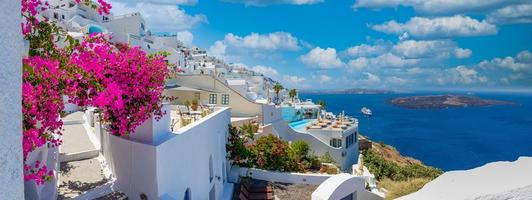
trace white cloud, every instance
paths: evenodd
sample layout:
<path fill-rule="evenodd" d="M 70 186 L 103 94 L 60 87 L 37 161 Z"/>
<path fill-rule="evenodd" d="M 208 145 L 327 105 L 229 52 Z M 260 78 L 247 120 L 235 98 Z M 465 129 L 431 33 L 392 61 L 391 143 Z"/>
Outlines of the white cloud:
<path fill-rule="evenodd" d="M 169 32 L 187 30 L 192 28 L 199 24 L 207 22 L 207 17 L 202 14 L 190 15 L 186 13 L 184 9 L 181 8 L 174 4 L 165 4 L 143 3 L 133 3 L 111 2 L 113 7 L 111 11 L 116 15 L 126 14 L 128 13 L 139 12 L 145 20 L 149 29 L 153 31 L 171 31 Z"/>
<path fill-rule="evenodd" d="M 458 66 L 454 68 L 447 69 L 442 73 L 435 74 L 435 78 L 437 82 L 441 85 L 452 84 L 464 84 L 485 83 L 489 80 L 488 79 L 487 77 L 479 74 L 475 69 L 464 67 L 466 66 Z"/>
<path fill-rule="evenodd" d="M 298 51 L 300 48 L 300 41 L 289 33 L 285 32 L 273 32 L 271 33 L 263 34 L 253 33 L 243 36 L 239 36 L 232 33 L 226 34 L 223 40 L 219 40 L 209 47 L 209 54 L 224 59 L 228 62 L 244 62 L 249 61 L 249 58 L 253 58 L 263 60 L 277 60 L 282 57 L 281 51 Z"/>
<path fill-rule="evenodd" d="M 332 79 L 330 76 L 324 75 L 323 74 L 319 76 L 319 82 L 323 84 L 323 83 L 328 82 Z"/>
<path fill-rule="evenodd" d="M 271 67 L 260 65 L 258 65 L 253 67 L 250 69 L 258 73 L 260 73 L 268 77 L 272 78 L 276 78 L 279 74 L 276 69 L 275 69 Z"/>
<path fill-rule="evenodd" d="M 210 46 L 208 51 L 210 55 L 217 57 L 221 59 L 224 59 L 226 55 L 226 53 L 227 45 L 221 41 L 217 41 L 211 46 Z"/>
<path fill-rule="evenodd" d="M 521 2 L 525 2 L 528 0 L 357 0 L 353 7 L 355 9 L 364 8 L 377 9 L 404 6 L 408 7 L 412 7 L 418 12 L 426 14 L 435 15 L 455 14 L 459 13 L 476 12 L 484 12 L 488 11 L 511 4 Z"/>
<path fill-rule="evenodd" d="M 299 49 L 298 39 L 289 33 L 283 32 L 272 32 L 274 33 L 264 34 L 252 33 L 249 35 L 243 37 L 235 35 L 231 33 L 227 34 L 224 39 L 224 42 L 232 46 L 236 47 L 253 49 L 268 50 L 287 50 L 294 51 Z"/>
<path fill-rule="evenodd" d="M 292 85 L 298 85 L 303 83 L 306 79 L 302 77 L 295 76 L 289 75 L 285 75 L 284 78 L 284 80 L 288 83 Z"/>
<path fill-rule="evenodd" d="M 399 23 L 394 20 L 389 21 L 383 24 L 369 26 L 374 30 L 390 34 L 395 34 L 400 35 L 406 33 L 411 37 L 416 38 L 439 38 L 462 37 L 474 36 L 491 35 L 496 34 L 497 30 L 496 26 L 489 23 L 484 20 L 483 21 L 479 21 L 470 17 L 461 15 L 457 15 L 449 17 L 440 17 L 434 18 L 414 17 L 404 23 Z"/>
<path fill-rule="evenodd" d="M 517 54 L 517 59 L 519 62 L 526 63 L 530 63 L 528 64 L 532 63 L 532 53 L 530 51 L 526 50 L 524 51 L 522 51 Z"/>
<path fill-rule="evenodd" d="M 452 55 L 458 58 L 466 58 L 470 56 L 472 52 L 468 49 L 463 49 L 458 47 L 453 41 L 449 40 L 423 40 L 419 41 L 415 40 L 406 40 L 400 42 L 393 47 L 392 50 L 395 54 L 403 56 L 407 58 L 428 58 L 437 59 L 446 58 Z"/>
<path fill-rule="evenodd" d="M 532 54 L 530 51 L 526 50 L 522 51 L 517 54 L 516 58 L 508 56 L 509 57 L 501 58 L 495 58 L 489 61 L 487 60 L 482 61 L 479 65 L 481 68 L 487 69 L 491 69 L 498 68 L 509 69 L 518 72 L 522 71 L 523 72 L 532 72 Z"/>
<path fill-rule="evenodd" d="M 177 33 L 177 39 L 181 41 L 185 46 L 189 46 L 192 45 L 192 44 L 194 37 L 192 33 L 188 31 L 181 31 Z"/>
<path fill-rule="evenodd" d="M 395 86 L 400 85 L 404 85 L 410 82 L 409 80 L 395 76 L 390 76 L 392 77 L 387 77 L 385 80 L 386 84 Z"/>
<path fill-rule="evenodd" d="M 403 58 L 390 53 L 386 53 L 386 54 L 381 55 L 373 59 L 372 60 L 372 65 L 383 67 L 401 67 L 418 64 L 419 60 L 415 59 L 405 59 Z"/>
<path fill-rule="evenodd" d="M 344 65 L 342 61 L 338 58 L 337 54 L 336 49 L 332 48 L 323 49 L 319 47 L 316 47 L 306 54 L 301 56 L 300 55 L 300 60 L 304 63 L 308 65 L 317 67 L 323 69 L 329 69 L 336 68 L 340 67 Z"/>
<path fill-rule="evenodd" d="M 323 2 L 325 0 L 223 0 L 227 2 L 238 3 L 243 3 L 248 6 L 265 6 L 275 4 L 283 4 L 302 5 L 309 5 Z"/>
<path fill-rule="evenodd" d="M 362 82 L 365 82 L 367 84 L 375 84 L 380 82 L 381 80 L 379 76 L 368 72 L 365 72 L 366 79 L 362 80 Z"/>
<path fill-rule="evenodd" d="M 370 60 L 368 58 L 364 57 L 360 57 L 349 61 L 348 64 L 347 64 L 350 69 L 355 70 L 360 70 L 365 68 L 369 66 L 370 62 Z"/>
<path fill-rule="evenodd" d="M 348 65 L 349 69 L 354 70 L 359 70 L 370 67 L 375 68 L 395 68 L 413 66 L 419 63 L 421 61 L 418 59 L 414 59 L 404 58 L 396 55 L 392 53 L 387 53 L 374 57 L 361 57 L 354 59 L 350 60 L 347 65 Z"/>
<path fill-rule="evenodd" d="M 471 56 L 472 55 L 472 51 L 469 49 L 457 48 L 454 53 L 455 57 L 460 59 L 465 58 L 467 58 Z"/>
<path fill-rule="evenodd" d="M 349 56 L 360 57 L 372 56 L 382 54 L 388 51 L 389 47 L 388 45 L 384 45 L 380 44 L 372 45 L 362 44 L 357 46 L 349 47 L 346 51 L 346 52 Z"/>
<path fill-rule="evenodd" d="M 498 9 L 492 12 L 487 15 L 487 21 L 491 23 L 501 24 L 520 23 L 532 23 L 532 2 L 527 4 L 512 5 L 502 8 Z"/>

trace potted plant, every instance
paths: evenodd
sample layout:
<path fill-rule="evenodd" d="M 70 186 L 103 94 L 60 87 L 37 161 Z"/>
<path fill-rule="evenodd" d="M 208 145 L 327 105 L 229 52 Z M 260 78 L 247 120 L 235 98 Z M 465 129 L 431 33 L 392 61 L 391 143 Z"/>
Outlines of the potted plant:
<path fill-rule="evenodd" d="M 191 108 L 193 111 L 197 111 L 198 107 L 199 103 L 198 105 L 198 100 L 197 99 L 193 99 L 191 103 Z"/>

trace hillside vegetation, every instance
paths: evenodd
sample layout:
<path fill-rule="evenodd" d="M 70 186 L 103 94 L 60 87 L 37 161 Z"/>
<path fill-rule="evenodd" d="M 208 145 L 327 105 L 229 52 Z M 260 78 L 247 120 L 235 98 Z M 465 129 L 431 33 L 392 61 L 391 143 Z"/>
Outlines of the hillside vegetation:
<path fill-rule="evenodd" d="M 443 173 L 440 169 L 424 165 L 423 163 L 418 160 L 400 155 L 400 153 L 392 147 L 387 145 L 381 144 L 373 143 L 371 148 L 363 151 L 364 164 L 372 174 L 373 173 L 378 181 L 379 188 L 384 188 L 388 191 L 386 199 L 394 199 L 417 191 L 423 187 L 427 183 L 434 179 Z"/>

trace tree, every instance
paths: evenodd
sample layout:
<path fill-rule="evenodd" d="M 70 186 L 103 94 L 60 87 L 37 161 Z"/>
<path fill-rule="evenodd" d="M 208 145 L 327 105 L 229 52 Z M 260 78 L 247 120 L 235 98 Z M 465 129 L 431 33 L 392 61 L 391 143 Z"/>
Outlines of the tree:
<path fill-rule="evenodd" d="M 291 99 L 293 103 L 294 99 L 297 95 L 297 90 L 295 89 L 291 89 L 289 92 L 289 96 Z"/>
<path fill-rule="evenodd" d="M 280 83 L 276 83 L 273 88 L 276 94 L 276 99 L 277 97 L 276 103 L 279 103 L 279 98 L 280 100 L 279 95 L 280 91 L 284 89 L 284 88 Z"/>
<path fill-rule="evenodd" d="M 322 100 L 318 100 L 317 104 L 318 102 L 318 105 L 320 105 L 322 109 L 325 109 L 326 105 L 326 102 Z"/>

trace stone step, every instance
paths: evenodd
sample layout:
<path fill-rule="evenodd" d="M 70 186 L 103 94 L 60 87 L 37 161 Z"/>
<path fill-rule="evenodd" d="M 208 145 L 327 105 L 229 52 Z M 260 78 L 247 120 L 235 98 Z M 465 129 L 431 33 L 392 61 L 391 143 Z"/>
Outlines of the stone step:
<path fill-rule="evenodd" d="M 96 157 L 99 155 L 99 150 L 93 143 L 89 137 L 89 134 L 93 134 L 87 132 L 83 124 L 74 124 L 72 125 L 64 125 L 63 128 L 64 129 L 62 138 L 63 142 L 61 146 L 60 151 L 59 161 L 64 162 L 80 160 L 88 159 Z"/>
<path fill-rule="evenodd" d="M 82 124 L 85 123 L 84 117 L 84 112 L 80 111 L 79 111 L 72 113 L 68 114 L 64 117 L 62 118 L 63 122 L 64 126 L 65 125 Z"/>

